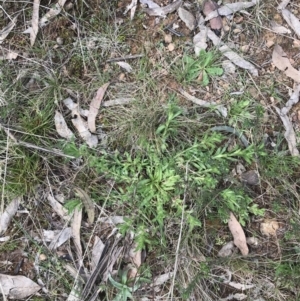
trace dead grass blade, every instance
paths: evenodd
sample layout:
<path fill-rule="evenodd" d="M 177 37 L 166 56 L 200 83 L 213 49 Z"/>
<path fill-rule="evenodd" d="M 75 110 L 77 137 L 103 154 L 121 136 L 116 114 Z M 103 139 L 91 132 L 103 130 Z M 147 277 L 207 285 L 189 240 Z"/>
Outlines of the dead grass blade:
<path fill-rule="evenodd" d="M 235 217 L 231 211 L 230 213 L 230 217 L 228 222 L 228 226 L 232 234 L 234 239 L 234 243 L 239 249 L 244 256 L 248 255 L 249 251 L 246 241 L 246 237 L 244 232 L 240 224 Z"/>
<path fill-rule="evenodd" d="M 13 276 L 2 274 L 0 274 L 0 285 L 3 290 L 4 296 L 7 296 L 8 298 L 20 300 L 29 297 L 29 296 L 34 294 L 39 291 L 41 287 L 30 279 L 24 276 L 19 275 L 17 276 Z"/>
<path fill-rule="evenodd" d="M 281 47 L 282 46 L 276 45 L 275 45 L 272 56 L 272 61 L 275 66 L 286 74 L 287 76 L 291 78 L 295 81 L 299 83 L 300 81 L 300 71 L 299 71 L 292 66 L 286 54 Z"/>
<path fill-rule="evenodd" d="M 7 207 L 1 215 L 0 213 L 0 235 L 3 235 L 9 226 L 10 223 L 12 219 L 15 215 L 18 209 L 19 204 L 21 200 L 21 197 L 16 197 L 18 198 L 13 199 Z"/>
<path fill-rule="evenodd" d="M 96 132 L 96 128 L 95 121 L 102 101 L 105 93 L 110 83 L 106 83 L 98 89 L 96 95 L 91 102 L 89 110 L 88 119 L 88 126 L 89 130 L 93 133 Z"/>
<path fill-rule="evenodd" d="M 16 21 L 18 16 L 19 15 L 15 16 L 9 24 L 0 31 L 0 44 L 2 43 L 9 34 L 16 24 Z"/>

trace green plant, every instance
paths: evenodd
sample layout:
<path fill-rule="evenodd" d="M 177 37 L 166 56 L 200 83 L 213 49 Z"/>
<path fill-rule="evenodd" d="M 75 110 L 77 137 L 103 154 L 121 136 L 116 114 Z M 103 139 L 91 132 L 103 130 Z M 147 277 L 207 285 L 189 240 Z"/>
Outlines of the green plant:
<path fill-rule="evenodd" d="M 210 77 L 219 76 L 223 74 L 223 68 L 219 67 L 216 61 L 218 57 L 216 52 L 210 51 L 201 50 L 198 57 L 195 59 L 188 55 L 184 55 L 182 61 L 182 67 L 176 67 L 175 71 L 178 75 L 178 80 L 182 82 L 189 83 L 199 80 L 203 86 L 208 86 L 210 79 Z"/>
<path fill-rule="evenodd" d="M 111 275 L 109 275 L 109 280 L 113 286 L 114 287 L 119 291 L 113 300 L 116 301 L 127 301 L 128 298 L 132 300 L 133 298 L 132 293 L 134 293 L 142 284 L 143 283 L 150 282 L 146 279 L 141 277 L 139 277 L 133 281 L 127 277 L 128 273 L 128 269 L 124 269 L 126 270 L 120 270 L 119 273 L 120 278 L 120 282 L 118 282 L 111 277 Z"/>

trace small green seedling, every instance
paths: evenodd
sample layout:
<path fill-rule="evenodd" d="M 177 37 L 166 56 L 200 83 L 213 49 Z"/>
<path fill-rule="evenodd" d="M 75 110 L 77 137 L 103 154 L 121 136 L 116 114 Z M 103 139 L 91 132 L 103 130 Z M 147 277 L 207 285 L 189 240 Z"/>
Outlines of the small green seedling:
<path fill-rule="evenodd" d="M 202 86 L 207 86 L 210 81 L 210 77 L 219 76 L 223 74 L 223 69 L 217 65 L 216 61 L 217 59 L 216 53 L 211 51 L 206 52 L 205 50 L 201 50 L 198 57 L 195 59 L 190 56 L 186 55 L 183 56 L 183 69 L 180 73 L 180 81 L 184 82 L 189 83 L 196 81 L 201 81 Z"/>

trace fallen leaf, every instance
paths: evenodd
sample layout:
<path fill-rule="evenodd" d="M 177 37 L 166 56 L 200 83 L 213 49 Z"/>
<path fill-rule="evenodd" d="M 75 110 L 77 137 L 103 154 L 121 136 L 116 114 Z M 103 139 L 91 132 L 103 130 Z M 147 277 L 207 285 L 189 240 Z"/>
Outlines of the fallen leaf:
<path fill-rule="evenodd" d="M 3 235 L 9 226 L 10 223 L 12 219 L 15 215 L 18 209 L 21 199 L 19 196 L 11 201 L 2 214 L 0 214 L 0 235 Z"/>
<path fill-rule="evenodd" d="M 299 38 L 300 36 L 300 20 L 292 13 L 288 10 L 287 9 L 283 9 L 281 12 L 283 17 L 288 24 L 295 32 L 298 36 Z"/>
<path fill-rule="evenodd" d="M 220 249 L 219 253 L 218 251 L 218 256 L 221 257 L 228 257 L 232 255 L 236 247 L 235 246 L 233 242 L 234 241 L 231 241 L 227 243 Z"/>
<path fill-rule="evenodd" d="M 219 301 L 227 301 L 229 300 L 240 301 L 244 300 L 248 298 L 248 296 L 242 293 L 234 293 L 236 294 L 231 294 L 225 298 L 219 299 Z M 254 301 L 264 301 L 264 299 L 257 299 Z"/>
<path fill-rule="evenodd" d="M 52 250 L 56 249 L 63 244 L 68 240 L 71 238 L 72 232 L 71 228 L 69 226 L 61 231 L 54 237 L 49 246 L 49 249 Z"/>
<path fill-rule="evenodd" d="M 62 9 L 65 4 L 66 0 L 59 0 L 58 3 L 55 4 L 54 7 L 49 10 L 41 19 L 39 23 L 40 26 L 43 27 L 47 25 L 48 25 L 49 21 L 58 15 L 61 11 Z"/>
<path fill-rule="evenodd" d="M 115 99 L 103 102 L 102 105 L 103 107 L 107 107 L 119 105 L 124 105 L 128 104 L 133 101 L 134 101 L 134 98 L 119 98 Z"/>
<path fill-rule="evenodd" d="M 221 30 L 223 26 L 222 18 L 220 16 L 218 10 L 219 7 L 217 3 L 211 0 L 208 0 L 204 2 L 203 8 L 203 12 L 206 17 L 208 17 L 209 15 L 209 19 L 206 18 L 205 20 L 209 20 L 211 29 L 216 30 Z M 210 16 L 214 15 L 211 18 Z"/>
<path fill-rule="evenodd" d="M 199 56 L 201 50 L 205 50 L 207 47 L 208 46 L 206 42 L 207 38 L 207 28 L 204 26 L 200 26 L 203 28 L 200 28 L 200 32 L 193 37 L 194 50 L 197 57 L 198 56 Z"/>
<path fill-rule="evenodd" d="M 72 236 L 76 251 L 77 251 L 77 257 L 79 261 L 82 261 L 82 250 L 80 237 L 80 233 L 82 216 L 82 208 L 80 208 L 76 207 L 74 210 L 73 218 L 71 222 L 71 228 Z"/>
<path fill-rule="evenodd" d="M 67 98 L 63 101 L 63 102 L 66 107 L 70 110 L 72 111 L 74 109 L 79 105 L 73 101 L 74 100 L 69 97 Z M 88 116 L 89 111 L 87 110 L 81 109 L 79 106 L 79 111 L 81 116 L 86 117 Z"/>
<path fill-rule="evenodd" d="M 32 29 L 30 33 L 30 40 L 31 46 L 33 46 L 38 32 L 39 20 L 39 12 L 40 0 L 34 0 L 33 5 L 32 22 Z"/>
<path fill-rule="evenodd" d="M 234 243 L 240 250 L 243 256 L 248 255 L 249 251 L 246 241 L 246 237 L 244 232 L 240 224 L 235 217 L 231 211 L 230 213 L 230 217 L 228 223 L 229 228 L 232 234 L 234 239 Z"/>
<path fill-rule="evenodd" d="M 218 9 L 218 13 L 223 16 L 225 16 L 233 14 L 240 11 L 244 10 L 253 6 L 255 6 L 257 1 L 253 0 L 252 1 L 244 2 L 227 3 L 219 8 Z"/>
<path fill-rule="evenodd" d="M 224 70 L 224 74 L 234 74 L 236 70 L 236 68 L 234 64 L 229 60 L 224 60 L 222 63 L 222 67 Z"/>
<path fill-rule="evenodd" d="M 168 272 L 170 273 L 166 273 L 158 276 L 154 278 L 154 280 L 152 284 L 151 283 L 152 288 L 154 286 L 159 286 L 163 284 L 167 281 L 172 278 L 174 273 L 172 272 Z"/>
<path fill-rule="evenodd" d="M 116 62 L 116 64 L 117 64 L 122 68 L 129 73 L 132 72 L 132 67 L 130 66 L 131 65 L 125 62 Z"/>
<path fill-rule="evenodd" d="M 277 9 L 280 10 L 285 9 L 285 7 L 289 4 L 290 0 L 284 0 L 278 5 Z"/>
<path fill-rule="evenodd" d="M 163 7 L 151 8 L 153 9 L 148 8 L 144 9 L 145 12 L 151 16 L 155 16 L 164 17 L 168 14 L 173 12 L 178 9 L 181 5 L 182 4 L 182 0 L 176 0 L 176 1 L 170 4 Z"/>
<path fill-rule="evenodd" d="M 0 60 L 12 60 L 17 58 L 19 54 L 16 52 L 12 51 L 8 50 L 10 51 L 7 51 L 5 55 L 0 56 Z M 5 49 L 3 52 L 5 53 Z"/>
<path fill-rule="evenodd" d="M 68 213 L 67 209 L 62 206 L 53 196 L 49 193 L 47 197 L 47 199 L 53 210 L 62 218 L 66 221 L 69 221 L 71 217 Z"/>
<path fill-rule="evenodd" d="M 110 83 L 106 83 L 98 89 L 96 95 L 91 102 L 89 110 L 88 119 L 88 126 L 89 130 L 93 133 L 96 132 L 96 127 L 95 123 L 96 117 L 98 113 L 102 100 L 107 89 Z"/>
<path fill-rule="evenodd" d="M 95 217 L 95 209 L 94 204 L 90 197 L 89 196 L 85 191 L 78 187 L 73 188 L 82 202 L 84 206 L 88 216 L 88 221 L 91 225 L 94 221 Z"/>
<path fill-rule="evenodd" d="M 17 276 L 13 276 L 2 274 L 0 274 L 0 289 L 1 295 L 3 294 L 9 298 L 14 299 L 18 299 L 18 300 L 26 298 L 34 294 L 39 291 L 41 287 L 30 279 L 24 276 L 19 275 Z"/>
<path fill-rule="evenodd" d="M 69 140 L 73 138 L 74 136 L 73 132 L 69 129 L 62 114 L 60 112 L 56 111 L 55 113 L 55 117 L 54 122 L 55 120 L 55 126 L 58 134 L 62 137 Z"/>
<path fill-rule="evenodd" d="M 0 44 L 2 43 L 9 34 L 16 24 L 16 21 L 18 16 L 15 16 L 7 26 L 3 28 L 0 32 Z"/>
<path fill-rule="evenodd" d="M 141 250 L 137 250 L 137 244 L 135 243 L 133 243 L 128 253 L 130 259 L 133 265 L 133 267 L 131 267 L 128 273 L 128 277 L 131 279 L 136 278 L 138 270 L 142 263 L 142 252 Z"/>
<path fill-rule="evenodd" d="M 92 135 L 89 130 L 88 127 L 87 123 L 84 121 L 80 115 L 80 112 L 78 106 L 76 106 L 72 111 L 72 122 L 74 126 L 77 130 L 82 139 L 86 142 L 88 146 L 92 148 L 97 146 L 98 142 L 98 139 L 96 135 Z"/>
<path fill-rule="evenodd" d="M 160 6 L 151 0 L 140 0 L 140 3 L 148 6 L 149 9 L 159 8 Z"/>
<path fill-rule="evenodd" d="M 256 285 L 252 284 L 243 284 L 236 282 L 232 281 L 228 283 L 228 285 L 236 289 L 240 290 L 244 290 L 253 288 Z"/>
<path fill-rule="evenodd" d="M 130 19 L 133 20 L 137 6 L 137 0 L 132 0 L 132 2 L 128 5 L 127 6 L 124 12 L 124 15 L 127 14 L 127 13 L 130 9 Z"/>
<path fill-rule="evenodd" d="M 286 74 L 287 76 L 291 78 L 295 81 L 299 83 L 300 81 L 300 71 L 299 71 L 292 66 L 286 54 L 281 47 L 282 46 L 276 45 L 275 45 L 272 56 L 272 61 L 275 66 Z"/>
<path fill-rule="evenodd" d="M 123 216 L 111 216 L 109 217 L 104 217 L 99 219 L 99 222 L 106 223 L 110 223 L 116 225 L 122 223 L 126 222 L 125 221 Z"/>
<path fill-rule="evenodd" d="M 275 32 L 275 33 L 282 34 L 289 34 L 292 32 L 289 29 L 275 22 L 276 21 L 271 21 L 271 30 Z"/>
<path fill-rule="evenodd" d="M 279 225 L 277 221 L 268 219 L 264 220 L 260 225 L 260 230 L 263 235 L 268 236 L 266 237 L 272 236 L 276 237 L 277 235 L 277 230 L 279 229 Z"/>
<path fill-rule="evenodd" d="M 105 245 L 102 241 L 98 236 L 95 236 L 94 238 L 94 242 L 92 252 L 91 267 L 94 268 L 97 264 L 99 262 L 100 258 L 102 255 Z"/>
<path fill-rule="evenodd" d="M 227 115 L 227 108 L 214 102 L 208 102 L 197 98 L 191 95 L 182 89 L 180 87 L 179 91 L 185 98 L 202 107 L 206 107 L 215 108 L 220 112 L 223 117 L 226 117 Z"/>
<path fill-rule="evenodd" d="M 215 46 L 220 46 L 219 49 L 221 53 L 225 56 L 234 64 L 244 69 L 249 70 L 250 73 L 255 76 L 258 76 L 258 70 L 250 63 L 245 60 L 240 56 L 229 48 L 228 46 L 223 43 L 220 39 L 212 30 L 208 29 L 208 36 Z"/>
<path fill-rule="evenodd" d="M 178 15 L 179 17 L 185 24 L 190 30 L 194 30 L 195 29 L 195 25 L 196 21 L 194 16 L 193 15 L 193 14 L 186 10 L 181 7 L 179 7 L 178 11 Z"/>

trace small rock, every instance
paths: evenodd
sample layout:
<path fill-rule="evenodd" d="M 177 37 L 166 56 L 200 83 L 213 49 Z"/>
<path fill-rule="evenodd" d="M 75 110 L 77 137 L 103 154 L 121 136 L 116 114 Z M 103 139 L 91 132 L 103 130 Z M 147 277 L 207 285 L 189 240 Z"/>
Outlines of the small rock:
<path fill-rule="evenodd" d="M 168 50 L 171 51 L 172 51 L 176 48 L 175 47 L 174 43 L 170 43 L 168 46 Z"/>
<path fill-rule="evenodd" d="M 165 43 L 169 43 L 168 44 L 172 42 L 172 35 L 168 34 L 167 33 L 164 37 L 164 38 Z"/>
<path fill-rule="evenodd" d="M 258 185 L 260 181 L 259 178 L 259 176 L 257 172 L 258 171 L 252 170 L 249 171 L 242 174 L 241 175 L 241 181 L 244 182 L 249 185 Z"/>

